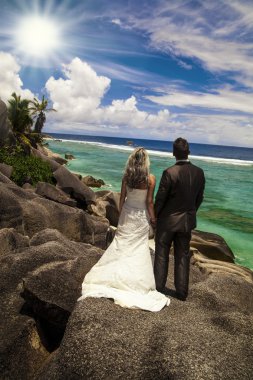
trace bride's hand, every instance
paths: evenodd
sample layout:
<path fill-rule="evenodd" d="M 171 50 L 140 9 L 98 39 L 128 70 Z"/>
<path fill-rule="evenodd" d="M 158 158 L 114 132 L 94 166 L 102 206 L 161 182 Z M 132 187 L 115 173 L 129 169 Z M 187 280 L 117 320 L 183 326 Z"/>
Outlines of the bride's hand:
<path fill-rule="evenodd" d="M 156 222 L 157 222 L 156 218 L 152 218 L 151 217 L 150 222 L 153 227 L 156 226 Z"/>

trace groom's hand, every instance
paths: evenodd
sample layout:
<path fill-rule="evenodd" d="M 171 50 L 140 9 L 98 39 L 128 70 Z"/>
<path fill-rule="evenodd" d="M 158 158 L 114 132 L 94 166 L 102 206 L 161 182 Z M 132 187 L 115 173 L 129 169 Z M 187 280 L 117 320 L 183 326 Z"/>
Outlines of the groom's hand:
<path fill-rule="evenodd" d="M 155 227 L 157 222 L 156 218 L 152 218 L 151 220 L 150 218 L 150 222 L 153 228 L 154 227 Z"/>

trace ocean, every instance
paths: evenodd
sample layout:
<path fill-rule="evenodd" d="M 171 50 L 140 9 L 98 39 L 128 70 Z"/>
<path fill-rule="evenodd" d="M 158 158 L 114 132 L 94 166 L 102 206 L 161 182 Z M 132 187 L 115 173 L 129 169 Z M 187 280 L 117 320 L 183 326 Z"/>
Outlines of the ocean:
<path fill-rule="evenodd" d="M 191 162 L 204 169 L 206 179 L 205 198 L 198 212 L 198 230 L 215 233 L 223 237 L 234 253 L 238 264 L 248 267 L 253 269 L 253 204 L 252 200 L 253 180 L 253 148 L 245 148 L 202 144 L 190 143 L 190 158 Z M 68 168 L 72 171 L 84 175 L 91 175 L 96 178 L 102 178 L 106 184 L 103 188 L 115 191 L 120 191 L 122 176 L 127 158 L 134 147 L 141 146 L 148 150 L 151 163 L 151 171 L 157 178 L 156 192 L 159 185 L 160 178 L 164 169 L 174 164 L 175 160 L 172 154 L 172 142 L 142 139 L 107 137 L 49 133 L 56 140 L 47 140 L 50 149 L 54 152 L 60 154 L 64 157 L 65 153 L 73 154 L 76 159 L 68 162 Z"/>

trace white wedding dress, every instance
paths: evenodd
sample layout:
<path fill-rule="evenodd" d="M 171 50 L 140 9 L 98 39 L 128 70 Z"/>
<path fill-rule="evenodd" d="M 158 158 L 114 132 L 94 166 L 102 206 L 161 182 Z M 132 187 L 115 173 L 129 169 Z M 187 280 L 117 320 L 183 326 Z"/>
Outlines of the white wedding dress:
<path fill-rule="evenodd" d="M 148 237 L 149 229 L 148 213 L 146 207 L 147 190 L 127 188 L 127 197 L 120 216 L 117 230 L 114 239 L 101 258 L 92 268 L 85 277 L 82 286 L 82 295 L 78 301 L 88 297 L 102 297 L 114 299 L 115 303 L 123 307 L 132 308 L 137 308 L 157 312 L 165 306 L 170 304 L 170 299 L 156 290 L 152 262 L 149 247 Z"/>

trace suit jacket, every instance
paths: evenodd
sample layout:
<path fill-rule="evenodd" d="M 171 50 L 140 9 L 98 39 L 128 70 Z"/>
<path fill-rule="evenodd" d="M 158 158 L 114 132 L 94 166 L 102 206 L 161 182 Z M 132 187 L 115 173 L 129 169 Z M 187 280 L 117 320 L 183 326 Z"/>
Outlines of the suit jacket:
<path fill-rule="evenodd" d="M 155 201 L 155 209 L 158 220 L 158 229 L 160 225 L 166 225 L 166 229 L 173 231 L 189 232 L 196 227 L 196 212 L 203 200 L 203 196 L 205 184 L 205 179 L 203 170 L 187 161 L 179 161 L 174 165 L 166 169 L 163 173 Z"/>

